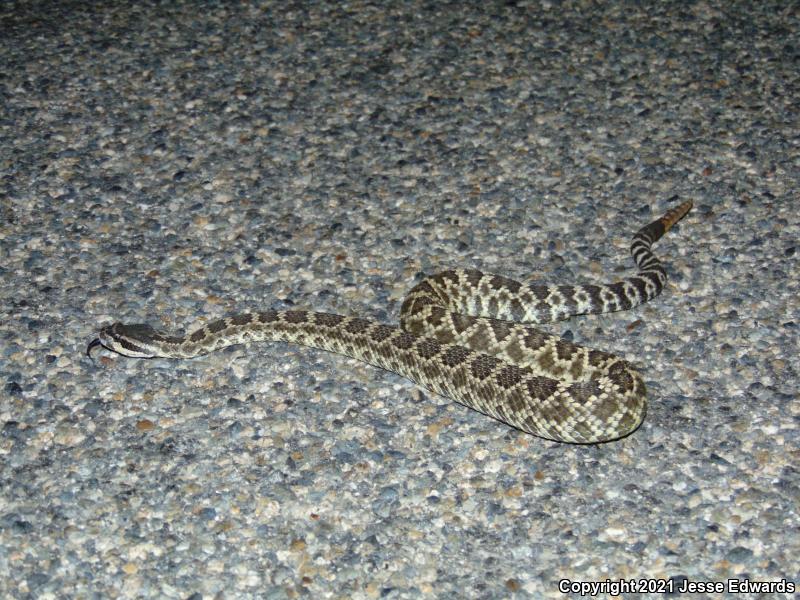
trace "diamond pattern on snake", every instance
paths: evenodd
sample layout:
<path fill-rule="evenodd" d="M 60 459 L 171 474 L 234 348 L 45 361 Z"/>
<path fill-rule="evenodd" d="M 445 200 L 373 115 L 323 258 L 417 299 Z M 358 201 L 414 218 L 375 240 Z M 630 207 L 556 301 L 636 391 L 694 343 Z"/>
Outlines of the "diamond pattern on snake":
<path fill-rule="evenodd" d="M 451 269 L 426 278 L 410 290 L 401 307 L 399 327 L 363 318 L 302 310 L 242 313 L 205 324 L 184 337 L 158 331 L 148 325 L 115 323 L 102 328 L 86 349 L 89 356 L 98 345 L 127 357 L 188 359 L 235 344 L 281 341 L 315 347 L 354 358 L 401 375 L 423 387 L 530 434 L 561 442 L 592 443 L 616 440 L 637 430 L 646 413 L 646 390 L 641 376 L 628 362 L 613 354 L 580 346 L 533 328 L 530 324 L 553 322 L 584 314 L 598 314 L 631 309 L 658 296 L 667 281 L 665 269 L 651 251 L 651 246 L 691 209 L 692 201 L 685 201 L 632 236 L 631 253 L 639 272 L 614 283 L 578 285 L 526 285 L 505 277 L 470 269 Z"/>

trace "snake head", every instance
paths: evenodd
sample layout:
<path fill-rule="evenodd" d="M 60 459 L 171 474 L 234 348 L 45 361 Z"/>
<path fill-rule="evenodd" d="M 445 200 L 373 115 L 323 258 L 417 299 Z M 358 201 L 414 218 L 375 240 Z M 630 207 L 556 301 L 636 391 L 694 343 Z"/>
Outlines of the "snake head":
<path fill-rule="evenodd" d="M 101 346 L 125 356 L 140 358 L 152 358 L 159 355 L 151 343 L 153 339 L 161 337 L 159 333 L 148 324 L 134 324 L 128 325 L 118 322 L 101 328 L 98 334 L 98 338 L 94 339 L 87 347 L 87 354 L 91 359 L 91 353 L 94 348 Z"/>

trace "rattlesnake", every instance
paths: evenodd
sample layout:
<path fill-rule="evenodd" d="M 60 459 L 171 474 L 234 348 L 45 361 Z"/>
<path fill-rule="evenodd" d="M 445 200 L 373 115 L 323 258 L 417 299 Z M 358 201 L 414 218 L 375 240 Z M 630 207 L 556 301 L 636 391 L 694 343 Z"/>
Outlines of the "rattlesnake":
<path fill-rule="evenodd" d="M 357 317 L 299 310 L 243 313 L 209 323 L 185 337 L 163 334 L 144 324 L 126 325 L 119 323 L 103 327 L 87 348 L 87 355 L 98 345 L 129 357 L 192 358 L 233 344 L 276 340 L 292 342 L 343 354 L 397 373 L 429 389 L 529 433 L 557 441 L 584 443 L 608 441 L 628 435 L 640 425 L 646 410 L 646 389 L 641 377 L 629 363 L 615 355 L 579 346 L 520 323 L 546 323 L 581 314 L 610 312 L 632 308 L 659 295 L 666 281 L 666 272 L 649 247 L 689 211 L 693 203 L 687 200 L 640 230 L 632 238 L 631 253 L 639 269 L 637 275 L 606 285 L 523 285 L 511 279 L 474 270 L 452 269 L 424 279 L 409 292 L 401 307 L 400 327 L 392 326 Z"/>

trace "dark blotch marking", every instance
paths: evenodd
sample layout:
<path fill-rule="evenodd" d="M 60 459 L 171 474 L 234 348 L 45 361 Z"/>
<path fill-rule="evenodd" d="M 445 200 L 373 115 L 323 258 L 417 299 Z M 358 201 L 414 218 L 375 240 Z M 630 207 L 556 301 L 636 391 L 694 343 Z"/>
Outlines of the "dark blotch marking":
<path fill-rule="evenodd" d="M 593 381 L 587 382 L 576 382 L 569 386 L 569 394 L 580 404 L 586 405 L 592 396 L 598 397 L 601 392 L 600 391 L 597 382 Z M 612 415 L 602 415 L 599 411 L 602 405 L 596 405 L 594 415 L 601 418 Z"/>
<path fill-rule="evenodd" d="M 400 309 L 401 321 L 407 319 L 409 315 L 414 315 L 420 312 L 424 308 L 429 305 L 437 306 L 439 303 L 435 297 L 431 295 L 414 295 L 413 297 L 409 297 L 405 299 Z"/>
<path fill-rule="evenodd" d="M 258 313 L 257 317 L 260 323 L 270 323 L 278 320 L 278 312 L 274 310 L 267 311 Z"/>
<path fill-rule="evenodd" d="M 370 334 L 370 338 L 378 342 L 381 342 L 392 336 L 397 330 L 397 328 L 388 325 L 382 324 L 374 328 Z"/>
<path fill-rule="evenodd" d="M 315 313 L 315 322 L 320 325 L 326 327 L 335 327 L 339 325 L 343 320 L 344 322 L 345 317 L 340 315 L 329 313 Z"/>
<path fill-rule="evenodd" d="M 427 294 L 434 294 L 435 292 L 428 279 L 425 279 L 414 287 L 409 293 L 408 296 L 415 292 L 423 292 Z"/>
<path fill-rule="evenodd" d="M 241 314 L 235 315 L 230 319 L 232 325 L 247 325 L 253 321 L 254 317 L 251 313 L 245 313 Z"/>
<path fill-rule="evenodd" d="M 479 354 L 471 361 L 470 368 L 474 377 L 480 380 L 484 380 L 493 374 L 501 360 L 485 354 Z"/>
<path fill-rule="evenodd" d="M 508 308 L 514 321 L 521 322 L 525 318 L 526 312 L 524 304 L 518 299 L 514 298 L 510 300 Z"/>
<path fill-rule="evenodd" d="M 544 377 L 530 377 L 526 383 L 528 391 L 530 396 L 536 398 L 540 401 L 551 396 L 556 392 L 558 384 L 556 380 Z"/>
<path fill-rule="evenodd" d="M 445 320 L 448 315 L 448 311 L 444 308 L 440 306 L 435 306 L 430 309 L 430 314 L 426 321 L 431 324 L 437 327 Z"/>
<path fill-rule="evenodd" d="M 575 346 L 564 340 L 560 339 L 555 342 L 556 352 L 556 356 L 560 359 L 565 360 L 570 359 L 575 351 Z"/>
<path fill-rule="evenodd" d="M 450 269 L 442 272 L 434 276 L 433 278 L 435 281 L 445 283 L 445 282 L 456 283 L 458 282 L 458 275 L 454 270 Z"/>
<path fill-rule="evenodd" d="M 206 337 L 206 333 L 204 329 L 202 328 L 190 334 L 189 340 L 193 342 L 198 342 L 202 340 Z"/>
<path fill-rule="evenodd" d="M 465 362 L 472 352 L 463 347 L 459 346 L 451 346 L 442 356 L 441 360 L 447 367 L 455 367 Z"/>
<path fill-rule="evenodd" d="M 304 323 L 308 321 L 308 313 L 305 311 L 287 311 L 284 313 L 284 320 L 288 323 L 296 324 L 299 323 Z"/>
<path fill-rule="evenodd" d="M 466 277 L 467 283 L 473 287 L 476 287 L 484 276 L 483 272 L 473 269 L 468 269 L 463 271 Z"/>
<path fill-rule="evenodd" d="M 526 330 L 523 341 L 525 348 L 537 350 L 544 345 L 549 335 L 541 331 L 532 328 Z"/>
<path fill-rule="evenodd" d="M 559 291 L 563 297 L 563 303 L 571 310 L 567 311 L 570 315 L 575 314 L 577 307 L 577 302 L 574 297 L 576 292 L 575 286 L 559 286 Z"/>
<path fill-rule="evenodd" d="M 476 320 L 474 317 L 460 313 L 449 313 L 451 323 L 457 333 L 462 333 L 473 325 Z M 436 322 L 437 326 L 438 322 Z"/>
<path fill-rule="evenodd" d="M 354 318 L 347 323 L 345 329 L 348 333 L 357 334 L 361 334 L 372 326 L 372 322 L 366 319 L 360 318 Z"/>
<path fill-rule="evenodd" d="M 405 350 L 413 347 L 418 338 L 410 333 L 402 333 L 393 338 L 392 343 L 395 347 Z"/>
<path fill-rule="evenodd" d="M 549 288 L 545 286 L 537 285 L 526 286 L 526 291 L 530 293 L 537 301 L 541 302 L 545 302 L 549 295 Z"/>
<path fill-rule="evenodd" d="M 225 320 L 218 320 L 211 323 L 206 326 L 207 331 L 212 334 L 220 332 L 226 329 L 229 326 Z M 194 333 L 191 338 L 194 340 Z M 201 328 L 200 332 L 204 331 Z"/>
<path fill-rule="evenodd" d="M 403 315 L 410 313 L 415 313 L 427 305 L 432 304 L 437 304 L 437 296 L 435 291 L 427 279 L 426 279 L 410 290 L 401 306 L 400 314 Z"/>
<path fill-rule="evenodd" d="M 557 367 L 554 355 L 549 347 L 544 350 L 537 356 L 536 360 L 539 366 L 546 371 L 553 373 L 560 367 Z"/>
<path fill-rule="evenodd" d="M 574 380 L 579 380 L 583 378 L 584 374 L 584 365 L 582 361 L 576 360 L 570 364 L 568 371 L 570 373 Z"/>
<path fill-rule="evenodd" d="M 500 342 L 510 335 L 511 327 L 508 322 L 496 319 L 488 319 L 488 324 L 492 331 L 497 341 Z"/>
<path fill-rule="evenodd" d="M 511 388 L 518 384 L 522 379 L 522 370 L 513 365 L 509 365 L 502 368 L 497 374 L 496 379 L 498 384 L 505 389 Z"/>
<path fill-rule="evenodd" d="M 588 362 L 590 366 L 597 367 L 601 367 L 606 361 L 609 357 L 608 354 L 598 350 L 590 349 L 588 356 Z"/>
<path fill-rule="evenodd" d="M 515 294 L 522 288 L 522 284 L 512 279 L 511 279 L 497 275 L 493 275 L 489 283 L 492 287 L 497 289 L 504 288 Z"/>
<path fill-rule="evenodd" d="M 416 345 L 417 353 L 424 359 L 430 359 L 437 355 L 441 352 L 441 345 L 430 339 L 422 338 Z"/>
<path fill-rule="evenodd" d="M 612 365 L 608 370 L 609 378 L 623 389 L 628 389 L 634 387 L 634 380 L 629 370 L 624 362 L 620 361 Z"/>

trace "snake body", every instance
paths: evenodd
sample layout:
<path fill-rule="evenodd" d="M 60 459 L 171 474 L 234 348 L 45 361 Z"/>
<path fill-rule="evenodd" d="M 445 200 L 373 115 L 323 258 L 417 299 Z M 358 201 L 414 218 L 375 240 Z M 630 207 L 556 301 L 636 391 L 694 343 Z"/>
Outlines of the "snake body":
<path fill-rule="evenodd" d="M 508 278 L 466 269 L 451 269 L 424 279 L 409 292 L 401 307 L 400 326 L 392 326 L 357 317 L 301 310 L 244 313 L 211 322 L 184 336 L 169 335 L 144 324 L 125 325 L 119 322 L 102 328 L 86 352 L 100 345 L 128 357 L 192 358 L 234 344 L 268 341 L 287 341 L 346 355 L 399 374 L 436 393 L 440 394 L 529 433 L 556 441 L 583 443 L 609 441 L 628 435 L 640 425 L 647 409 L 645 383 L 630 363 L 611 354 L 577 345 L 523 324 L 551 322 L 582 314 L 594 314 L 630 309 L 655 297 L 662 291 L 667 278 L 664 268 L 651 251 L 651 246 L 692 208 L 692 201 L 686 201 L 634 234 L 630 251 L 639 269 L 635 275 L 607 285 L 525 285 Z"/>

